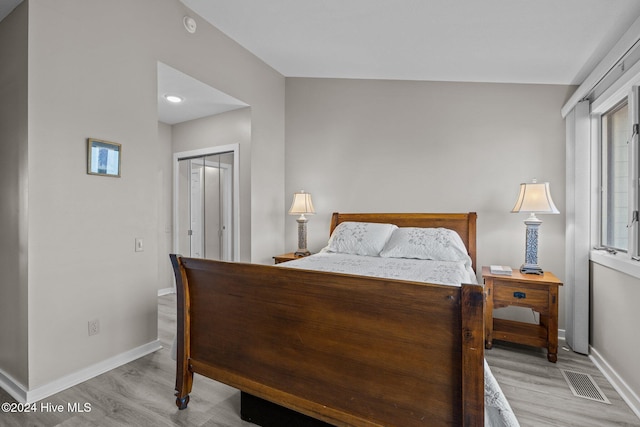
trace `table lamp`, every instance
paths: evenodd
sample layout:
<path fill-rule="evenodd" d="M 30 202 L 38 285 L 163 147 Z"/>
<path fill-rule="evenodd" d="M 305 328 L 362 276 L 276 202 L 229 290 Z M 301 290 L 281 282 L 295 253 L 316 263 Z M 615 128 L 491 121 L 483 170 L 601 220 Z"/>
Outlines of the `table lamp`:
<path fill-rule="evenodd" d="M 288 213 L 291 215 L 301 215 L 297 218 L 298 226 L 298 250 L 295 252 L 295 256 L 306 256 L 311 254 L 307 249 L 307 219 L 304 214 L 313 214 L 315 213 L 311 198 L 311 194 L 305 192 L 303 190 L 295 193 L 291 207 Z"/>
<path fill-rule="evenodd" d="M 536 213 L 547 214 L 558 214 L 559 212 L 552 200 L 548 182 L 539 183 L 534 178 L 532 183 L 522 183 L 520 186 L 520 192 L 512 213 L 530 213 L 530 215 L 524 222 L 526 225 L 526 239 L 525 262 L 520 269 L 521 272 L 527 274 L 537 274 L 542 275 L 543 271 L 538 264 L 537 254 L 538 248 L 538 230 L 542 221 L 536 217 Z"/>

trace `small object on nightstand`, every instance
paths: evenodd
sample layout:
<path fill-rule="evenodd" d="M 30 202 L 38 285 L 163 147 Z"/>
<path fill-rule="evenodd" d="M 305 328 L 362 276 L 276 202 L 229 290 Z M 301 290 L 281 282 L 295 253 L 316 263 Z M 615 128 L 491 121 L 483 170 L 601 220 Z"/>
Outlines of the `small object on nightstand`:
<path fill-rule="evenodd" d="M 511 267 L 507 266 L 496 265 L 492 265 L 491 264 L 490 269 L 491 274 L 502 275 L 511 276 L 513 271 Z"/>
<path fill-rule="evenodd" d="M 557 359 L 558 331 L 558 287 L 564 284 L 550 272 L 545 272 L 541 275 L 533 275 L 525 274 L 515 270 L 511 276 L 492 274 L 489 266 L 481 268 L 485 286 L 485 348 L 490 349 L 493 344 L 493 339 L 540 347 L 546 347 L 548 360 L 555 363 Z M 529 308 L 539 313 L 540 317 L 538 324 L 526 323 L 503 319 L 493 318 L 493 308 L 515 306 Z"/>
<path fill-rule="evenodd" d="M 291 253 L 288 253 L 272 257 L 274 258 L 275 264 L 277 264 L 305 257 L 306 255 L 298 255 L 293 252 L 289 252 Z"/>

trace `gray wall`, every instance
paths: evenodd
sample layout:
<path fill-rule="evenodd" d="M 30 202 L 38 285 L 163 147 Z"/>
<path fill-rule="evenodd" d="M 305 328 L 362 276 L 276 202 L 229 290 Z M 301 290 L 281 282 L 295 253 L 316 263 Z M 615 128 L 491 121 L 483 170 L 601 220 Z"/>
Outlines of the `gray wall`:
<path fill-rule="evenodd" d="M 559 110 L 574 88 L 565 86 L 325 79 L 286 78 L 286 192 L 285 209 L 289 208 L 293 192 L 302 188 L 311 193 L 317 213 L 308 222 L 309 250 L 317 251 L 326 245 L 331 211 L 378 212 L 459 212 L 476 211 L 478 215 L 478 265 L 503 264 L 518 267 L 524 262 L 525 232 L 524 215 L 509 213 L 517 198 L 520 183 L 536 178 L 540 181 L 549 181 L 556 206 L 564 207 L 565 169 L 565 126 Z M 562 214 L 542 216 L 539 256 L 540 265 L 562 279 L 564 275 L 564 218 Z M 286 219 L 286 250 L 294 250 L 297 246 L 295 216 Z M 565 320 L 561 295 L 560 329 Z M 531 312 L 522 314 L 531 319 Z"/>
<path fill-rule="evenodd" d="M 93 0 L 28 1 L 28 110 L 18 115 L 17 123 L 28 121 L 28 162 L 22 161 L 7 192 L 14 199 L 28 178 L 28 216 L 23 211 L 9 226 L 25 221 L 29 240 L 22 249 L 28 262 L 28 304 L 24 301 L 25 289 L 13 290 L 1 304 L 19 306 L 10 310 L 20 319 L 28 315 L 28 337 L 12 329 L 2 342 L 22 342 L 19 360 L 1 361 L 0 370 L 15 378 L 29 390 L 37 389 L 81 370 L 157 340 L 157 293 L 163 268 L 166 215 L 164 209 L 166 176 L 162 175 L 164 159 L 158 160 L 163 130 L 159 131 L 157 119 L 156 68 L 159 60 L 252 105 L 252 147 L 248 158 L 265 160 L 252 168 L 250 181 L 251 225 L 251 260 L 267 262 L 284 248 L 284 219 L 282 214 L 284 179 L 284 77 L 174 0 L 105 1 Z M 123 143 L 122 178 L 106 178 L 86 175 L 86 137 L 98 138 Z M 194 15 L 199 26 L 196 34 L 188 34 L 181 23 L 184 15 Z M 88 337 L 87 321 L 100 319 L 100 335 Z M 144 238 L 145 252 L 134 252 L 134 238 Z M 20 58 L 26 58 L 26 40 L 21 36 Z M 24 77 L 7 76 L 11 83 L 24 84 Z M 12 247 L 2 249 L 16 251 L 14 233 Z M 18 274 L 14 267 L 10 274 L 14 280 Z M 13 137 L 24 129 L 13 129 Z"/>
<path fill-rule="evenodd" d="M 23 3 L 0 23 L 0 98 L 0 276 L 0 380 L 5 373 L 19 383 L 26 384 L 28 379 L 28 319 L 27 301 L 26 212 L 27 205 L 26 194 L 27 132 L 27 73 L 28 11 L 27 3 Z"/>
<path fill-rule="evenodd" d="M 157 232 L 158 250 L 158 258 L 157 289 L 163 293 L 173 291 L 174 286 L 173 271 L 169 259 L 168 254 L 173 253 L 172 224 L 173 215 L 172 204 L 173 193 L 172 144 L 172 126 L 164 123 L 158 122 L 158 131 L 157 146 L 155 154 L 158 166 L 156 183 L 158 198 L 157 204 L 158 226 Z"/>
<path fill-rule="evenodd" d="M 640 340 L 638 340 L 638 326 L 640 322 L 640 314 L 637 303 L 640 299 L 640 280 L 595 263 L 591 263 L 591 277 L 590 344 L 635 394 L 640 397 L 640 369 L 638 369 L 638 354 L 640 354 Z"/>

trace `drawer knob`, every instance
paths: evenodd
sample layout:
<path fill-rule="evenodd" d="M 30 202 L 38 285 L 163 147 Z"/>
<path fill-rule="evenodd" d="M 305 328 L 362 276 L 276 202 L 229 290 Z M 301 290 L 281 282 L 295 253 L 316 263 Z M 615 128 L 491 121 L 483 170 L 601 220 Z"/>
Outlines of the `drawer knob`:
<path fill-rule="evenodd" d="M 515 298 L 522 299 L 526 298 L 526 293 L 522 292 L 514 292 L 513 295 Z"/>

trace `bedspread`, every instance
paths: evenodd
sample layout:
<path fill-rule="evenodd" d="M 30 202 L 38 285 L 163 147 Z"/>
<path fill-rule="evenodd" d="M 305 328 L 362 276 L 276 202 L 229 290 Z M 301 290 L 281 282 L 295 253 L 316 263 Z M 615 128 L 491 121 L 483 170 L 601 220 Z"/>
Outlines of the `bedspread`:
<path fill-rule="evenodd" d="M 278 265 L 284 267 L 295 268 L 351 274 L 384 278 L 460 286 L 463 283 L 477 284 L 477 279 L 473 270 L 464 261 L 441 261 L 399 258 L 386 258 L 326 252 L 322 252 L 311 256 L 297 259 Z"/>

